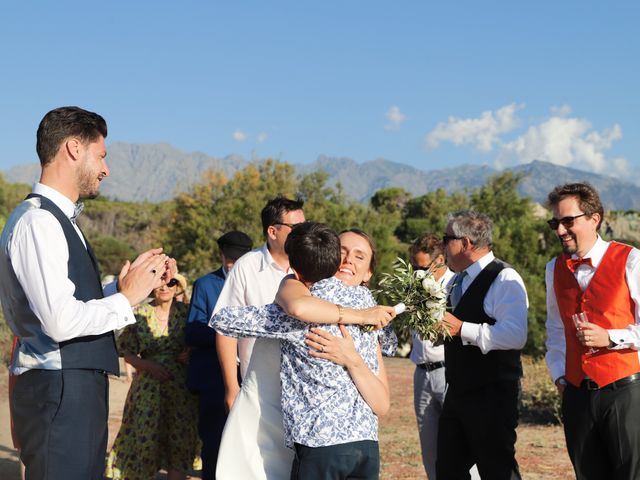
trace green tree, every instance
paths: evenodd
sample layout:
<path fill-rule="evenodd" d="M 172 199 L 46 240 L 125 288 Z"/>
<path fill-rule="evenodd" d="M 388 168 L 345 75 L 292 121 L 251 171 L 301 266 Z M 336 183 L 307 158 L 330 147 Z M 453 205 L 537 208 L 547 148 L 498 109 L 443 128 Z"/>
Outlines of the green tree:
<path fill-rule="evenodd" d="M 449 195 L 444 189 L 439 189 L 409 200 L 406 205 L 406 214 L 399 226 L 396 233 L 402 241 L 409 243 L 416 239 L 419 236 L 427 232 L 437 234 L 444 234 L 447 222 L 447 216 L 449 213 L 469 207 L 469 197 L 463 193 L 456 193 Z"/>
<path fill-rule="evenodd" d="M 522 177 L 507 172 L 489 179 L 485 185 L 470 194 L 471 207 L 489 215 L 494 222 L 493 235 L 495 254 L 512 265 L 521 275 L 526 285 L 529 299 L 528 330 L 528 338 L 525 352 L 537 356 L 541 355 L 545 352 L 544 342 L 546 335 L 545 325 L 546 317 L 546 295 L 544 279 L 545 266 L 548 260 L 558 252 L 557 244 L 544 219 L 537 217 L 535 213 L 535 205 L 530 198 L 520 196 L 516 188 Z"/>
<path fill-rule="evenodd" d="M 194 278 L 212 270 L 219 265 L 219 253 L 216 240 L 227 231 L 237 229 L 245 232 L 253 239 L 255 246 L 263 241 L 260 213 L 267 201 L 280 193 L 292 199 L 296 196 L 297 186 L 294 167 L 285 163 L 268 160 L 259 164 L 252 164 L 235 174 L 229 181 L 220 172 L 207 172 L 201 183 L 193 186 L 189 192 L 181 194 L 176 198 L 173 220 L 168 233 L 172 240 L 171 253 L 179 262 L 179 268 Z"/>

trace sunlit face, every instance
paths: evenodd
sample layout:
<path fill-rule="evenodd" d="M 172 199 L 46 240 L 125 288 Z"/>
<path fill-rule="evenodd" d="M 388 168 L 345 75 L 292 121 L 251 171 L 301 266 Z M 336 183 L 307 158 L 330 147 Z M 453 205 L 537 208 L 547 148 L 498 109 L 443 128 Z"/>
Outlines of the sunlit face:
<path fill-rule="evenodd" d="M 445 256 L 447 265 L 453 272 L 462 272 L 470 263 L 468 259 L 465 255 L 467 239 L 463 238 L 457 238 L 454 233 L 451 225 L 448 225 L 446 229 L 445 237 L 447 237 L 445 241 Z"/>
<path fill-rule="evenodd" d="M 336 276 L 346 284 L 350 286 L 356 286 L 368 281 L 372 275 L 370 267 L 373 252 L 369 243 L 364 237 L 352 232 L 345 232 L 340 235 L 341 251 L 341 262 L 339 270 Z"/>
<path fill-rule="evenodd" d="M 155 299 L 159 302 L 166 302 L 174 298 L 176 294 L 179 284 L 177 284 L 172 287 L 166 285 L 162 285 L 162 286 L 153 290 L 153 295 Z"/>
<path fill-rule="evenodd" d="M 413 256 L 412 263 L 414 269 L 428 270 L 432 265 L 433 261 L 430 254 L 421 251 L 417 251 Z"/>
<path fill-rule="evenodd" d="M 590 217 L 584 215 L 574 219 L 572 226 L 566 226 L 560 223 L 556 232 L 561 244 L 562 250 L 569 255 L 575 254 L 581 257 L 585 255 L 590 251 L 597 239 L 597 226 L 600 220 L 600 215 L 597 212 Z M 567 217 L 575 217 L 583 214 L 578 201 L 577 197 L 566 197 L 552 208 L 553 218 L 560 219 Z"/>
<path fill-rule="evenodd" d="M 281 220 L 278 224 L 270 226 L 269 229 L 271 241 L 271 246 L 275 248 L 279 251 L 284 251 L 284 245 L 288 236 L 291 231 L 291 226 L 305 221 L 305 218 L 303 210 L 296 210 L 287 212 L 283 215 Z"/>
<path fill-rule="evenodd" d="M 100 136 L 98 140 L 91 142 L 80 143 L 79 155 L 80 157 L 79 162 L 80 162 L 76 176 L 76 183 L 80 199 L 88 199 L 95 198 L 98 194 L 100 183 L 104 177 L 109 176 L 109 170 L 106 161 L 106 149 L 104 137 Z"/>

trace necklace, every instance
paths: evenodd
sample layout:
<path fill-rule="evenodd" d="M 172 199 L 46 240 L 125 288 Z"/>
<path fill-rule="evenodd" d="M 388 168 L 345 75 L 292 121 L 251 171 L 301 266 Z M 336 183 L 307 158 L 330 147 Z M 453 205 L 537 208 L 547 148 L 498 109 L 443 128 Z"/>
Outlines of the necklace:
<path fill-rule="evenodd" d="M 166 332 L 168 327 L 169 315 L 162 317 L 158 314 L 156 310 L 155 314 L 156 320 L 156 324 L 160 327 L 160 331 L 159 335 L 162 336 Z"/>

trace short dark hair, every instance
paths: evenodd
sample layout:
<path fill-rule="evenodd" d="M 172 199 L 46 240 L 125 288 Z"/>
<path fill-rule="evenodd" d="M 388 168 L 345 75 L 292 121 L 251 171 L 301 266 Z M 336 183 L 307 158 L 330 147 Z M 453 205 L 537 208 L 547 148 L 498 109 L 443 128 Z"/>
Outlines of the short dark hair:
<path fill-rule="evenodd" d="M 331 277 L 337 273 L 341 260 L 340 239 L 333 229 L 324 224 L 316 222 L 304 222 L 294 226 L 288 236 L 284 246 L 285 252 L 288 256 L 290 265 L 300 276 L 304 281 L 314 283 L 320 280 Z"/>
<path fill-rule="evenodd" d="M 53 160 L 64 140 L 75 135 L 83 143 L 96 141 L 101 136 L 107 138 L 107 125 L 103 117 L 93 112 L 87 111 L 75 106 L 68 106 L 54 109 L 48 112 L 40 122 L 37 132 L 36 150 L 42 167 Z"/>
<path fill-rule="evenodd" d="M 442 241 L 442 238 L 434 234 L 426 233 L 416 239 L 409 248 L 409 252 L 412 261 L 416 254 L 420 252 L 427 254 L 434 260 L 438 255 L 444 255 L 444 245 Z"/>
<path fill-rule="evenodd" d="M 589 182 L 583 182 L 579 183 L 569 183 L 557 186 L 548 194 L 548 207 L 552 208 L 558 205 L 558 203 L 568 197 L 573 197 L 577 199 L 580 208 L 586 215 L 590 217 L 595 213 L 600 214 L 600 221 L 597 226 L 597 230 L 599 230 L 604 217 L 604 210 L 597 190 Z"/>
<path fill-rule="evenodd" d="M 344 233 L 353 233 L 365 239 L 368 243 L 370 247 L 372 252 L 369 267 L 370 272 L 373 274 L 375 271 L 377 263 L 376 256 L 376 250 L 375 243 L 372 238 L 372 237 L 362 230 L 358 228 L 350 228 L 352 229 L 347 229 L 340 232 L 339 235 L 341 235 Z M 366 284 L 368 282 L 363 282 Z"/>
<path fill-rule="evenodd" d="M 292 200 L 280 195 L 279 195 L 268 202 L 262 210 L 261 213 L 261 217 L 264 236 L 266 239 L 268 227 L 282 221 L 284 215 L 289 212 L 303 209 L 304 201 L 301 199 Z"/>

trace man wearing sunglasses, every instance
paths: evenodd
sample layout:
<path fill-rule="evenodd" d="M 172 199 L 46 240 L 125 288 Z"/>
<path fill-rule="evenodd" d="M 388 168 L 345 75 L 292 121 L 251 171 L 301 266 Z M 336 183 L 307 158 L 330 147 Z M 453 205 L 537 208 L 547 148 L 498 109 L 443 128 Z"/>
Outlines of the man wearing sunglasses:
<path fill-rule="evenodd" d="M 444 322 L 452 337 L 445 341 L 445 371 L 448 388 L 440 418 L 438 437 L 437 477 L 443 479 L 468 479 L 471 466 L 475 463 L 481 478 L 496 480 L 521 479 L 515 455 L 516 430 L 518 419 L 519 380 L 522 374 L 520 351 L 526 343 L 528 301 L 525 286 L 519 274 L 507 264 L 496 258 L 492 251 L 492 222 L 485 214 L 466 210 L 450 214 L 444 238 L 447 265 L 457 274 L 450 283 L 449 301 L 452 311 L 445 314 Z"/>
<path fill-rule="evenodd" d="M 218 479 L 255 478 L 288 478 L 293 455 L 284 445 L 284 434 L 279 389 L 279 366 L 280 350 L 279 343 L 271 339 L 237 339 L 217 334 L 216 345 L 225 387 L 225 404 L 228 411 L 233 406 L 226 423 L 219 453 L 216 475 Z M 266 244 L 248 253 L 238 260 L 229 274 L 214 310 L 214 314 L 226 306 L 260 306 L 273 302 L 281 281 L 287 274 L 292 273 L 284 246 L 293 226 L 304 221 L 303 200 L 292 200 L 280 195 L 266 203 L 260 214 Z M 272 383 L 278 386 L 277 393 L 273 399 L 269 394 Z M 238 380 L 238 357 L 240 361 L 240 370 L 243 383 L 242 392 Z M 263 460 L 259 461 L 245 461 L 246 459 Z"/>
<path fill-rule="evenodd" d="M 547 197 L 553 216 L 548 222 L 560 241 L 563 253 L 549 262 L 546 268 L 547 306 L 547 366 L 562 398 L 562 411 L 568 452 L 578 479 L 604 478 L 627 479 L 640 479 L 640 364 L 638 351 L 640 347 L 640 284 L 640 251 L 625 244 L 604 241 L 598 234 L 603 218 L 603 208 L 597 191 L 586 182 L 558 186 Z M 586 322 L 574 321 L 575 314 L 586 314 Z"/>

